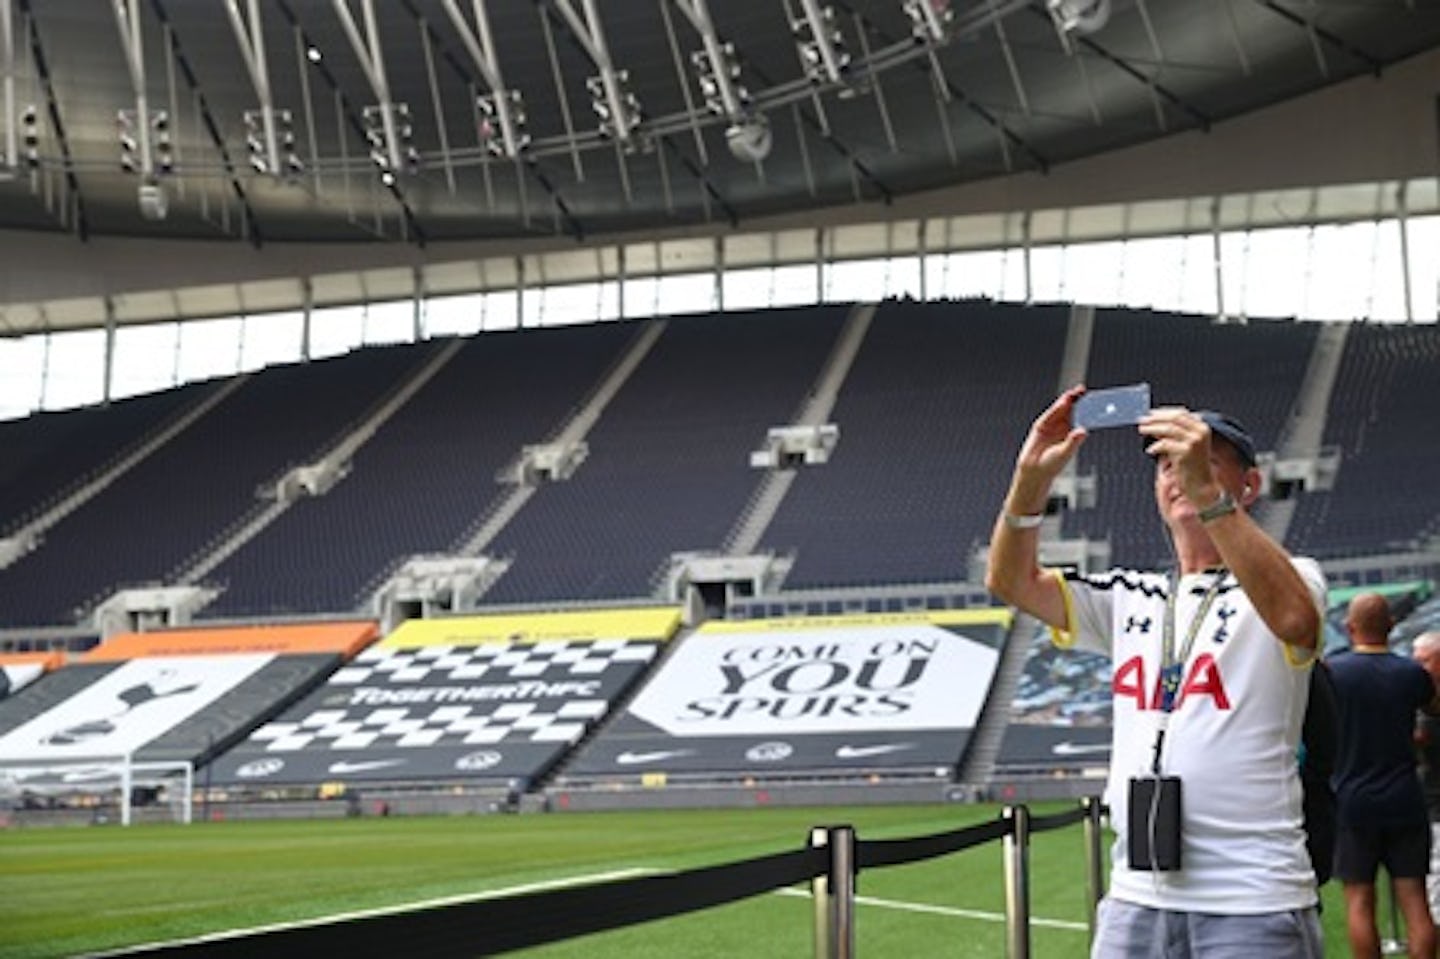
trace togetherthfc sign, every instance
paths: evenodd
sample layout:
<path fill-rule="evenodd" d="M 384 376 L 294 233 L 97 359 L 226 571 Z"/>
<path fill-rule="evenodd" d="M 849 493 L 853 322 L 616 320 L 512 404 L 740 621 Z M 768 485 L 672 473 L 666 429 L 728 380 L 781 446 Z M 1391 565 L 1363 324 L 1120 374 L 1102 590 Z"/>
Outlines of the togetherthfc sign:
<path fill-rule="evenodd" d="M 408 781 L 459 779 L 509 782 L 531 778 L 604 716 L 611 704 L 653 662 L 662 641 L 678 626 L 679 611 L 670 607 L 545 614 L 483 616 L 411 621 L 333 673 L 324 685 L 257 730 L 213 764 L 213 782 L 245 784 Z"/>

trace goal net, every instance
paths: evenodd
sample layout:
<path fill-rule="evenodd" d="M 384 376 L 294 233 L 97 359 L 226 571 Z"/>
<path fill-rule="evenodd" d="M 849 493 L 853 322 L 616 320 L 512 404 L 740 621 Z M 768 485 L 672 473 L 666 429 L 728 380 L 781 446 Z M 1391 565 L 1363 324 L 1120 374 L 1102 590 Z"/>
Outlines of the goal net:
<path fill-rule="evenodd" d="M 149 820 L 164 819 L 189 824 L 193 819 L 194 764 L 184 760 L 154 761 L 135 761 L 129 756 L 75 758 L 43 765 L 0 764 L 0 805 L 19 809 L 33 803 L 43 803 L 51 808 L 92 809 L 99 815 L 110 809 L 117 810 L 120 824 L 129 825 L 140 815 Z"/>

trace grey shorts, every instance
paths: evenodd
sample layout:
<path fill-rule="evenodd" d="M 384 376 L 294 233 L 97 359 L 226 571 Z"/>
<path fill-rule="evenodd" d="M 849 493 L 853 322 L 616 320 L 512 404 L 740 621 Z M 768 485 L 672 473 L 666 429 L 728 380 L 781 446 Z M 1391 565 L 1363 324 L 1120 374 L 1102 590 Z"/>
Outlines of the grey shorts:
<path fill-rule="evenodd" d="M 1091 959 L 1256 959 L 1324 959 L 1322 930 L 1314 908 L 1253 915 L 1222 915 L 1159 910 L 1105 897 L 1100 904 Z"/>

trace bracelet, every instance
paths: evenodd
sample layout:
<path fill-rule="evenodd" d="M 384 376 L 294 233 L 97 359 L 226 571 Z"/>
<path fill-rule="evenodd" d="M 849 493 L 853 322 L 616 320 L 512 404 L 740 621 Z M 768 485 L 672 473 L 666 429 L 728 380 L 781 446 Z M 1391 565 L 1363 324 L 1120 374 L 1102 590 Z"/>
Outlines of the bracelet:
<path fill-rule="evenodd" d="M 1005 524 L 1012 529 L 1021 530 L 1031 529 L 1039 527 L 1045 518 L 1045 513 L 1018 515 L 1004 511 L 1001 516 Z"/>
<path fill-rule="evenodd" d="M 1237 503 L 1228 491 L 1223 488 L 1215 502 L 1208 506 L 1197 511 L 1197 515 L 1202 523 L 1208 523 L 1223 516 L 1228 515 L 1237 511 Z"/>

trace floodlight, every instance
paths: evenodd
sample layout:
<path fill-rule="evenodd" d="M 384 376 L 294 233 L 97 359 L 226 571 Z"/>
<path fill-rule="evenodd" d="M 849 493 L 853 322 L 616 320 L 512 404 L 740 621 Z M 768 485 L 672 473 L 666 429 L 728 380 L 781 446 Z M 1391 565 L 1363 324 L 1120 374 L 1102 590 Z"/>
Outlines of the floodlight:
<path fill-rule="evenodd" d="M 756 114 L 750 118 L 729 126 L 726 131 L 726 142 L 733 156 L 743 162 L 758 162 L 769 156 L 773 143 L 773 136 L 767 120 L 762 114 Z"/>
<path fill-rule="evenodd" d="M 1104 28 L 1108 22 L 1111 12 L 1111 0 L 1046 0 L 1046 7 L 1057 27 L 1062 33 L 1092 34 Z"/>
<path fill-rule="evenodd" d="M 145 219 L 152 221 L 157 221 L 165 219 L 168 213 L 168 195 L 163 185 L 152 179 L 141 184 L 138 191 L 138 200 L 140 212 Z"/>

